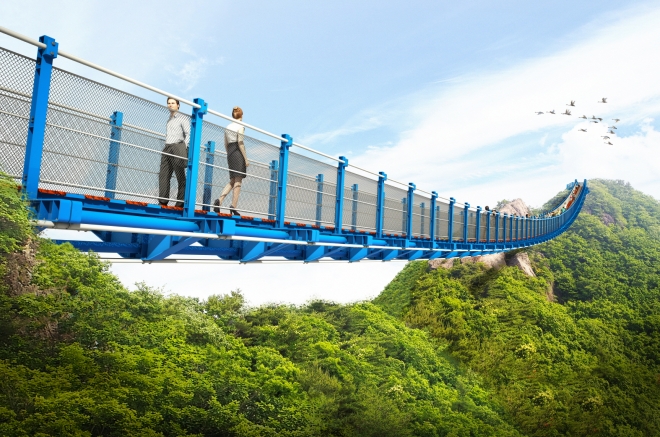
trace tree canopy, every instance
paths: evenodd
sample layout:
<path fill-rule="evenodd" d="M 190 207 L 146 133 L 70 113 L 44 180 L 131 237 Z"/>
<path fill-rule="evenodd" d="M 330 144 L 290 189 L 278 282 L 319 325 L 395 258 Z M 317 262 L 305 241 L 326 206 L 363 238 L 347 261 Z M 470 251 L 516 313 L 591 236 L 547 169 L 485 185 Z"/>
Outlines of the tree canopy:
<path fill-rule="evenodd" d="M 202 300 L 167 294 L 142 283 L 129 292 L 94 253 L 80 253 L 68 244 L 56 245 L 35 235 L 29 224 L 29 214 L 12 181 L 0 176 L 0 349 L 0 436 L 352 436 L 660 436 L 660 203 L 619 181 L 593 181 L 583 212 L 569 231 L 553 241 L 528 250 L 537 277 L 528 277 L 513 266 L 496 271 L 478 263 L 457 263 L 450 269 L 429 270 L 427 262 L 411 262 L 374 301 L 344 305 L 316 300 L 302 306 L 282 305 L 247 306 L 239 290 Z"/>

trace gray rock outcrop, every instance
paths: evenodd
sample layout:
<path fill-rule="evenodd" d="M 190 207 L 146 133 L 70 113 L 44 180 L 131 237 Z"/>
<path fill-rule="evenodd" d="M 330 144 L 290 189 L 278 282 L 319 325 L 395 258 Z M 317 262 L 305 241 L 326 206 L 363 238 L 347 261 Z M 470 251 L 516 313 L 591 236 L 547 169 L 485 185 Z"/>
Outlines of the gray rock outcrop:
<path fill-rule="evenodd" d="M 513 257 L 508 260 L 505 259 L 505 253 L 499 253 L 491 255 L 479 256 L 474 257 L 460 258 L 460 262 L 464 264 L 468 263 L 483 262 L 487 268 L 494 268 L 498 270 L 505 266 L 517 267 L 519 269 L 529 277 L 536 277 L 532 267 L 528 254 L 525 252 L 518 252 Z M 438 259 L 428 261 L 429 270 L 434 270 L 440 268 L 451 269 L 454 265 L 455 258 L 453 259 Z"/>
<path fill-rule="evenodd" d="M 497 254 L 464 258 L 460 258 L 460 263 L 467 263 L 482 262 L 489 268 L 496 268 L 498 270 L 506 265 L 504 253 L 499 253 Z M 428 261 L 429 269 L 434 270 L 438 268 L 442 268 L 449 269 L 453 267 L 455 259 L 437 259 Z"/>
<path fill-rule="evenodd" d="M 525 217 L 526 215 L 531 213 L 529 207 L 521 200 L 523 199 L 518 198 L 506 204 L 499 209 L 500 214 L 509 214 L 517 216 Z"/>
<path fill-rule="evenodd" d="M 525 252 L 518 252 L 511 258 L 507 262 L 507 266 L 517 267 L 525 274 L 530 277 L 536 277 L 536 276 L 532 268 L 530 260 L 528 254 Z"/>

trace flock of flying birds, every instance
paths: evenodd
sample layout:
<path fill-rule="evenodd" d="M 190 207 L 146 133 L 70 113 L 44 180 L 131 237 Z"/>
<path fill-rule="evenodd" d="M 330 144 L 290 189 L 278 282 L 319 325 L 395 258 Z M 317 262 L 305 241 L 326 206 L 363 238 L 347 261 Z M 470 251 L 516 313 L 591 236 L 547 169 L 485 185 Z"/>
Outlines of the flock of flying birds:
<path fill-rule="evenodd" d="M 609 135 L 615 136 L 617 128 L 615 124 L 621 120 L 619 118 L 613 118 L 614 124 L 607 127 L 608 130 L 607 135 L 601 136 L 604 140 L 605 144 L 612 145 L 611 138 Z M 583 116 L 577 118 L 588 120 L 592 123 L 601 123 L 604 119 L 593 115 L 590 119 L 585 115 L 581 115 Z M 536 114 L 541 115 L 546 114 L 544 113 L 555 115 L 555 110 L 553 110 L 542 112 L 544 111 L 537 111 Z M 560 113 L 560 115 L 564 115 L 571 116 L 571 110 L 567 108 L 564 113 Z M 607 98 L 604 97 L 596 103 L 608 104 Z M 569 104 L 566 104 L 566 106 L 575 107 L 575 100 L 571 100 Z M 581 132 L 587 132 L 586 128 L 578 130 Z"/>

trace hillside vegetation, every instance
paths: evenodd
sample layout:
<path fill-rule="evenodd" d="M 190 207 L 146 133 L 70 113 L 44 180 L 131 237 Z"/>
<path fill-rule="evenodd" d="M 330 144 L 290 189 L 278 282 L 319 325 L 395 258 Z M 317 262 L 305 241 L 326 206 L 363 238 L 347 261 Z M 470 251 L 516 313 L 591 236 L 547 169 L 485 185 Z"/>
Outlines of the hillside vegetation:
<path fill-rule="evenodd" d="M 448 352 L 483 379 L 485 386 L 504 407 L 517 428 L 526 435 L 541 436 L 567 435 L 640 436 L 660 436 L 660 203 L 636 191 L 621 181 L 594 180 L 589 183 L 591 191 L 581 214 L 570 230 L 554 240 L 529 250 L 537 277 L 528 277 L 515 267 L 506 267 L 498 272 L 486 269 L 482 264 L 455 264 L 453 268 L 429 271 L 425 263 L 409 264 L 374 302 L 389 313 L 405 321 L 408 326 L 420 328 L 436 339 L 449 342 Z"/>
<path fill-rule="evenodd" d="M 303 307 L 273 306 L 246 308 L 239 293 L 211 297 L 205 301 L 177 296 L 167 297 L 143 284 L 134 292 L 127 291 L 96 256 L 79 252 L 69 245 L 58 246 L 33 236 L 26 211 L 12 182 L 0 177 L 0 269 L 4 279 L 0 292 L 0 436 L 521 436 L 499 404 L 492 400 L 475 373 L 462 369 L 446 352 L 447 342 L 433 340 L 426 332 L 411 328 L 369 302 L 343 306 L 317 301 Z"/>
<path fill-rule="evenodd" d="M 488 271 L 482 264 L 456 264 L 453 268 L 430 271 L 426 262 L 411 262 L 375 301 L 343 305 L 318 301 L 300 307 L 276 305 L 248 308 L 238 291 L 201 300 L 165 294 L 142 283 L 132 292 L 125 289 L 99 258 L 34 236 L 27 211 L 11 180 L 0 177 L 0 318 L 0 436 L 622 436 L 659 436 L 660 430 L 660 204 L 619 181 L 592 181 L 584 210 L 570 231 L 553 241 L 528 251 L 538 277 L 530 278 L 514 267 Z"/>

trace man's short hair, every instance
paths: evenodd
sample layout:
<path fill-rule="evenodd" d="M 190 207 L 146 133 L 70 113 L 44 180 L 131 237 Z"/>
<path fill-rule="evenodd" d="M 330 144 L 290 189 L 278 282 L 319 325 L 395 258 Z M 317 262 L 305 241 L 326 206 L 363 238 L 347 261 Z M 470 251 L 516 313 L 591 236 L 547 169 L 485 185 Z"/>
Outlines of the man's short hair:
<path fill-rule="evenodd" d="M 166 102 L 167 102 L 168 104 L 170 99 L 175 101 L 180 108 L 180 103 L 178 99 L 172 97 L 168 97 Z"/>
<path fill-rule="evenodd" d="M 234 119 L 238 119 L 242 118 L 243 114 L 243 110 L 239 107 L 237 106 L 233 108 L 232 112 L 232 116 Z"/>

